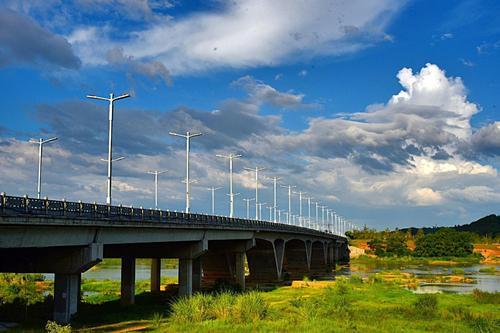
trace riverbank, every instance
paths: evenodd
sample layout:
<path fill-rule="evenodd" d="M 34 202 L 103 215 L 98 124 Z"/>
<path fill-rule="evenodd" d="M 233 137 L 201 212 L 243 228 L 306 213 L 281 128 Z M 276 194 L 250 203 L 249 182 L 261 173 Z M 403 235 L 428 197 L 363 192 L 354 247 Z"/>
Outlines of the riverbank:
<path fill-rule="evenodd" d="M 118 323 L 82 328 L 80 332 L 107 332 L 125 330 L 133 330 L 147 332 L 334 332 L 493 332 L 500 318 L 497 308 L 500 303 L 500 294 L 491 294 L 478 292 L 470 295 L 444 294 L 432 295 L 417 295 L 392 282 L 371 278 L 340 278 L 335 281 L 297 281 L 288 287 L 282 287 L 266 292 L 257 291 L 245 296 L 230 294 L 201 295 L 176 303 L 166 302 L 160 312 L 151 313 L 140 320 L 130 320 Z"/>

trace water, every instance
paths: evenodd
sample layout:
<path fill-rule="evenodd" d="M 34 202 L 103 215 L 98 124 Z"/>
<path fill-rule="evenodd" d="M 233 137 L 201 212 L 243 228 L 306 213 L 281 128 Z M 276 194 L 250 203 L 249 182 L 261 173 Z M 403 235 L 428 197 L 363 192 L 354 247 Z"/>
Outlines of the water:
<path fill-rule="evenodd" d="M 93 280 L 121 280 L 121 265 L 106 265 L 102 267 L 97 265 L 82 274 L 82 279 Z M 150 279 L 150 265 L 144 264 L 136 263 L 136 279 L 137 281 Z M 178 269 L 162 268 L 161 271 L 161 277 L 169 277 L 178 278 Z M 47 280 L 54 280 L 54 274 L 44 274 Z"/>
<path fill-rule="evenodd" d="M 398 271 L 402 273 L 410 273 L 414 275 L 418 278 L 428 278 L 453 275 L 461 275 L 463 274 L 453 274 L 453 271 L 458 270 L 463 271 L 464 277 L 474 280 L 472 283 L 449 282 L 445 283 L 440 283 L 436 282 L 430 283 L 420 283 L 416 289 L 411 289 L 416 293 L 457 293 L 462 294 L 471 293 L 475 289 L 488 292 L 500 292 L 500 266 L 490 265 L 455 266 L 451 267 L 445 266 L 425 266 L 422 265 L 405 268 L 400 268 Z M 356 275 L 366 277 L 382 271 L 381 267 L 362 270 L 354 270 L 347 268 L 341 271 L 339 275 Z M 480 272 L 480 269 L 489 269 L 494 266 L 497 272 Z"/>

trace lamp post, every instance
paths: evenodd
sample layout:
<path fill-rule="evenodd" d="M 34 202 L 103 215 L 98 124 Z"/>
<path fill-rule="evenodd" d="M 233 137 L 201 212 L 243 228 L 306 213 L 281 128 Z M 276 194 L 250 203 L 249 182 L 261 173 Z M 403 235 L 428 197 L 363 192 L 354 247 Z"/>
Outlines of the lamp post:
<path fill-rule="evenodd" d="M 214 215 L 215 215 L 215 191 L 221 189 L 221 187 L 215 187 L 213 186 L 207 189 L 207 190 L 211 191 L 211 214 Z"/>
<path fill-rule="evenodd" d="M 320 204 L 319 202 L 315 202 L 315 215 L 316 227 L 320 226 L 319 225 L 319 215 L 318 217 L 319 210 L 318 212 L 319 208 L 319 204 Z"/>
<path fill-rule="evenodd" d="M 245 198 L 243 199 L 246 203 L 246 218 L 249 219 L 249 213 L 250 201 L 256 200 L 253 198 Z"/>
<path fill-rule="evenodd" d="M 306 194 L 306 192 L 298 191 L 299 192 L 294 192 L 295 194 L 299 194 L 299 215 L 298 219 L 299 221 L 299 225 L 302 226 L 303 215 L 302 212 L 302 195 L 305 194 Z"/>
<path fill-rule="evenodd" d="M 53 137 L 46 140 L 44 140 L 41 138 L 37 139 L 39 140 L 34 139 L 30 139 L 29 142 L 31 143 L 35 143 L 39 145 L 38 150 L 38 171 L 37 192 L 37 198 L 40 199 L 41 197 L 41 191 L 42 183 L 41 179 L 42 175 L 42 169 L 43 149 L 43 145 L 50 142 L 54 141 L 58 139 L 57 137 Z"/>
<path fill-rule="evenodd" d="M 271 222 L 273 219 L 273 210 L 274 206 L 269 206 L 267 207 L 269 210 L 269 221 Z"/>
<path fill-rule="evenodd" d="M 155 209 L 158 209 L 158 175 L 167 172 L 167 170 L 161 171 L 156 170 L 152 171 L 148 171 L 148 174 L 150 174 L 154 175 L 155 191 L 154 201 L 155 203 Z"/>
<path fill-rule="evenodd" d="M 230 215 L 229 215 L 231 218 L 234 217 L 234 203 L 233 182 L 233 160 L 241 157 L 241 155 L 231 153 L 227 155 L 221 155 L 219 154 L 215 156 L 219 157 L 224 158 L 229 160 L 229 187 L 230 191 L 229 195 L 230 201 Z"/>
<path fill-rule="evenodd" d="M 311 225 L 311 199 L 314 199 L 311 197 L 306 197 L 308 204 L 308 226 L 310 229 Z"/>
<path fill-rule="evenodd" d="M 186 205 L 185 212 L 188 213 L 190 212 L 190 185 L 191 183 L 189 177 L 189 164 L 190 142 L 191 138 L 192 138 L 203 135 L 200 133 L 192 133 L 188 131 L 187 131 L 185 135 L 172 132 L 169 132 L 170 135 L 185 138 L 186 140 L 186 177 L 185 181 L 186 187 Z"/>
<path fill-rule="evenodd" d="M 276 222 L 277 222 L 277 181 L 281 179 L 281 177 L 273 176 L 275 177 L 266 177 L 269 179 L 273 180 L 273 205 L 274 217 L 273 221 Z"/>
<path fill-rule="evenodd" d="M 106 203 L 111 206 L 112 198 L 111 200 L 112 178 L 112 162 L 117 160 L 113 160 L 112 155 L 112 135 L 113 123 L 114 103 L 115 101 L 123 99 L 130 97 L 129 93 L 114 97 L 114 93 L 111 93 L 109 98 L 101 97 L 94 95 L 87 95 L 87 98 L 107 101 L 109 102 L 108 121 L 108 156 L 107 161 L 108 165 L 107 178 L 107 196 Z"/>
<path fill-rule="evenodd" d="M 262 213 L 261 215 L 262 207 L 262 206 L 266 204 L 265 201 L 264 203 L 260 203 L 256 204 L 258 205 L 258 216 L 257 220 L 263 219 L 262 218 Z"/>
<path fill-rule="evenodd" d="M 256 166 L 255 168 L 245 168 L 246 170 L 255 172 L 255 202 L 256 212 L 255 210 L 256 216 L 256 220 L 260 219 L 259 218 L 259 214 L 258 207 L 259 204 L 258 199 L 258 185 L 259 185 L 258 181 L 258 177 L 259 171 L 261 171 L 265 169 L 264 167 L 260 167 Z"/>
<path fill-rule="evenodd" d="M 290 223 L 292 209 L 291 208 L 291 204 L 292 188 L 295 188 L 296 186 L 289 185 L 287 186 L 281 185 L 281 187 L 289 189 L 288 190 L 288 208 L 287 221 L 289 225 Z"/>

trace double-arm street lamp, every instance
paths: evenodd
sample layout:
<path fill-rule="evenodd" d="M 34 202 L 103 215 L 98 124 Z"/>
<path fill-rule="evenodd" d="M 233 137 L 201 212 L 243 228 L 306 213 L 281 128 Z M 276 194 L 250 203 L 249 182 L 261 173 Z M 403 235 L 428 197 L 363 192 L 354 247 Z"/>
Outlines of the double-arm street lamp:
<path fill-rule="evenodd" d="M 107 194 L 106 203 L 111 206 L 112 198 L 111 200 L 112 178 L 112 162 L 117 160 L 113 160 L 112 155 L 112 135 L 113 123 L 114 103 L 115 101 L 123 99 L 130 97 L 129 93 L 114 97 L 114 93 L 111 93 L 109 98 L 101 97 L 93 95 L 87 95 L 87 98 L 101 100 L 109 102 L 108 121 L 108 157 L 106 161 L 108 165 L 107 176 Z"/>
<path fill-rule="evenodd" d="M 43 149 L 43 145 L 50 142 L 54 141 L 58 139 L 57 137 L 53 137 L 46 140 L 44 140 L 41 138 L 37 139 L 39 140 L 34 139 L 30 139 L 29 141 L 30 143 L 34 143 L 39 145 L 38 150 L 38 172 L 37 193 L 37 198 L 39 199 L 41 198 L 41 194 L 42 180 L 41 181 L 42 173 L 42 167 Z"/>
<path fill-rule="evenodd" d="M 258 179 L 259 171 L 261 171 L 265 169 L 264 167 L 260 167 L 256 166 L 255 168 L 245 168 L 245 170 L 252 171 L 256 172 L 255 173 L 255 208 L 256 206 L 255 215 L 255 219 L 258 220 L 260 215 L 259 213 L 258 190 L 259 183 Z"/>
<path fill-rule="evenodd" d="M 243 155 L 229 153 L 231 154 L 225 155 L 221 155 L 219 154 L 215 156 L 219 157 L 224 158 L 229 160 L 229 188 L 230 208 L 230 216 L 228 217 L 234 217 L 234 203 L 233 182 L 233 160 L 241 157 Z"/>
<path fill-rule="evenodd" d="M 189 160 L 190 146 L 190 142 L 191 138 L 192 138 L 203 135 L 200 133 L 192 133 L 188 131 L 187 131 L 185 135 L 172 132 L 169 132 L 170 135 L 185 138 L 186 140 L 186 177 L 185 181 L 186 185 L 186 205 L 185 212 L 188 213 L 190 212 L 190 186 L 191 182 L 189 178 Z"/>
<path fill-rule="evenodd" d="M 155 203 L 155 209 L 158 209 L 158 175 L 162 174 L 167 172 L 169 170 L 158 171 L 160 170 L 155 170 L 153 171 L 148 171 L 148 174 L 154 175 L 155 191 L 154 201 Z"/>

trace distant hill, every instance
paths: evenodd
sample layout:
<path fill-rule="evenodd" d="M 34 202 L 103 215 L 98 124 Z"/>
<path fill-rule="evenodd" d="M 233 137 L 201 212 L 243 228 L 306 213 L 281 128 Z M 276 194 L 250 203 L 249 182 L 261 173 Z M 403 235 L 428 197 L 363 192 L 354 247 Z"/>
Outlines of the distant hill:
<path fill-rule="evenodd" d="M 488 235 L 494 237 L 500 234 L 500 215 L 491 214 L 493 215 L 486 216 L 473 222 L 469 224 L 461 225 L 454 226 L 453 228 L 459 231 L 467 231 L 475 233 L 482 236 Z M 443 227 L 424 227 L 423 230 L 425 234 L 435 232 Z M 419 228 L 410 227 L 412 228 L 407 228 L 401 229 L 399 230 L 406 233 L 409 229 L 412 234 L 416 234 Z"/>
<path fill-rule="evenodd" d="M 492 214 L 492 215 L 487 216 L 469 224 L 454 227 L 456 230 L 473 232 L 482 236 L 484 236 L 487 234 L 493 237 L 495 237 L 500 234 L 500 215 L 496 215 Z"/>

